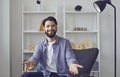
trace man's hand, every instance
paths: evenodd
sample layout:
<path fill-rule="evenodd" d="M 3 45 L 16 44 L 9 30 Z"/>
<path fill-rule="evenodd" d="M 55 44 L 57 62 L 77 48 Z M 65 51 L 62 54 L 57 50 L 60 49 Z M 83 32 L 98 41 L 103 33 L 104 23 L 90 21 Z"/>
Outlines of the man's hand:
<path fill-rule="evenodd" d="M 74 74 L 78 74 L 78 68 L 83 68 L 83 66 L 76 63 L 71 62 L 69 65 L 69 70 L 72 74 L 76 75 Z"/>
<path fill-rule="evenodd" d="M 29 60 L 26 61 L 21 64 L 25 65 L 25 67 L 24 71 L 27 72 L 31 70 L 35 65 L 36 64 L 35 61 Z"/>

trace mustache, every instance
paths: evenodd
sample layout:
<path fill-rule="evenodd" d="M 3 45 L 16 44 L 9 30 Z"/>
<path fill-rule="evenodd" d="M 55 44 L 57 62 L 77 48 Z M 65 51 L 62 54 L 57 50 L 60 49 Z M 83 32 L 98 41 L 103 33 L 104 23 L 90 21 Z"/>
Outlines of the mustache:
<path fill-rule="evenodd" d="M 47 30 L 47 32 L 53 31 L 54 32 L 56 30 Z"/>

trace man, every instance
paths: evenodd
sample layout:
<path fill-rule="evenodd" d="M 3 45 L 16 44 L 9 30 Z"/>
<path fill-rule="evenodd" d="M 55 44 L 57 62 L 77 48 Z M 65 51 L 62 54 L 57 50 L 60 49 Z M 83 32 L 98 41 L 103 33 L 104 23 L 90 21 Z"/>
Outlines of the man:
<path fill-rule="evenodd" d="M 32 57 L 28 60 L 22 63 L 23 64 L 25 65 L 25 71 L 29 71 L 30 70 L 38 63 L 39 63 L 39 69 L 38 71 L 40 72 L 33 72 L 35 73 L 27 72 L 29 73 L 25 73 L 20 77 L 36 77 L 34 76 L 43 77 L 70 77 L 70 74 L 78 74 L 78 68 L 83 68 L 83 66 L 78 64 L 77 63 L 77 62 L 73 53 L 70 43 L 67 39 L 60 37 L 56 35 L 57 29 L 57 22 L 55 18 L 51 16 L 50 16 L 43 20 L 43 23 L 44 29 L 46 36 L 46 38 L 42 41 L 37 44 L 35 48 L 35 51 Z"/>

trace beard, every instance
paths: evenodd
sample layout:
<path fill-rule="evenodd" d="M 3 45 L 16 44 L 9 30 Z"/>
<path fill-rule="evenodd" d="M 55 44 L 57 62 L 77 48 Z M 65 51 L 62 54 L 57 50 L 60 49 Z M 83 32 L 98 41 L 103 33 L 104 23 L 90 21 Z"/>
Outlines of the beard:
<path fill-rule="evenodd" d="M 50 34 L 49 31 L 45 31 L 45 34 L 48 36 L 46 37 L 53 38 L 55 36 L 57 31 L 53 30 L 52 31 Z"/>

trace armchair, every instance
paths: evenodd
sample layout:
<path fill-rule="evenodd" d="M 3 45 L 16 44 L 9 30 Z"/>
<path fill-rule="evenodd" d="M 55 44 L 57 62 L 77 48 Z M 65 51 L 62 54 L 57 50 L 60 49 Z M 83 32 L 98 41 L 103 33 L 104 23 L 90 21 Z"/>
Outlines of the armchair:
<path fill-rule="evenodd" d="M 73 49 L 74 53 L 79 64 L 83 65 L 85 67 L 83 68 L 79 68 L 79 74 L 77 75 L 71 76 L 74 77 L 89 77 L 89 75 L 92 69 L 93 65 L 95 62 L 98 55 L 98 51 L 100 51 L 96 48 L 91 48 L 89 49 L 85 49 L 81 50 Z"/>

